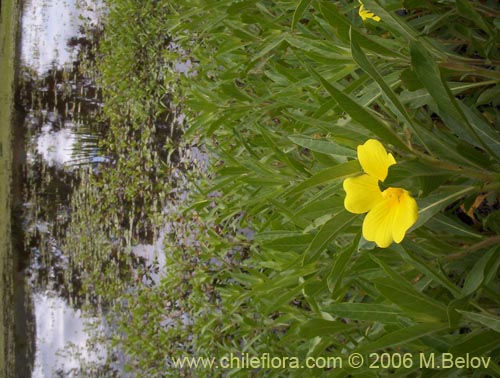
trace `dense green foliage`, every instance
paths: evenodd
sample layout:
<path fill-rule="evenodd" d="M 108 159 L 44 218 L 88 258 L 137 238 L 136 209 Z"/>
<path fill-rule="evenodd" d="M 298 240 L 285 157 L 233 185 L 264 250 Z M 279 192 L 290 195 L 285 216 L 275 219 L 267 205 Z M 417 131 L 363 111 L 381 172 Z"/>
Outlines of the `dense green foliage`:
<path fill-rule="evenodd" d="M 166 170 L 177 169 L 189 182 L 184 214 L 169 220 L 172 232 L 165 240 L 166 274 L 158 286 L 143 286 L 125 295 L 115 307 L 120 332 L 117 341 L 129 356 L 130 368 L 146 376 L 222 376 L 222 370 L 188 369 L 181 371 L 170 366 L 171 358 L 191 355 L 220 357 L 233 353 L 279 356 L 347 356 L 351 353 L 396 352 L 439 356 L 444 353 L 493 357 L 488 369 L 420 369 L 417 362 L 411 368 L 387 369 L 351 368 L 309 370 L 307 376 L 428 376 L 437 377 L 498 375 L 500 320 L 498 286 L 500 216 L 499 207 L 500 170 L 499 115 L 499 10 L 495 1 L 364 1 L 365 6 L 381 18 L 380 22 L 360 20 L 357 1 L 155 1 L 112 0 L 100 65 L 111 132 L 102 146 L 117 158 L 115 167 L 103 170 L 98 186 L 112 195 L 101 200 L 105 209 L 131 212 L 134 222 L 117 221 L 123 228 L 132 230 L 150 210 L 160 192 L 159 210 L 168 205 L 174 184 Z M 355 148 L 371 137 L 380 140 L 397 160 L 384 184 L 408 189 L 419 203 L 419 219 L 401 243 L 382 250 L 361 238 L 362 217 L 345 211 L 342 179 L 361 173 Z M 194 159 L 160 160 L 152 156 L 150 129 L 164 118 L 166 95 L 169 109 L 182 105 L 188 124 L 183 143 L 205 148 L 211 157 L 208 171 L 193 170 Z M 230 376 L 304 377 L 304 370 L 271 369 L 225 371 Z M 192 62 L 189 73 L 175 71 L 175 63 Z M 170 139 L 164 149 L 177 152 L 176 139 Z"/>

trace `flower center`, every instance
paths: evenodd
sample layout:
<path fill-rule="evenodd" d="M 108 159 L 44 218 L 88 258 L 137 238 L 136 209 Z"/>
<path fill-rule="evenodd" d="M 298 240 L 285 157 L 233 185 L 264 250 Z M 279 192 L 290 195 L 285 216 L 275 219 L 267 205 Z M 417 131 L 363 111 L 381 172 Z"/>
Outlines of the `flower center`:
<path fill-rule="evenodd" d="M 388 188 L 382 192 L 382 196 L 386 199 L 390 199 L 392 203 L 397 202 L 397 203 L 401 202 L 401 198 L 403 197 L 405 193 L 405 189 L 397 188 L 390 187 Z"/>

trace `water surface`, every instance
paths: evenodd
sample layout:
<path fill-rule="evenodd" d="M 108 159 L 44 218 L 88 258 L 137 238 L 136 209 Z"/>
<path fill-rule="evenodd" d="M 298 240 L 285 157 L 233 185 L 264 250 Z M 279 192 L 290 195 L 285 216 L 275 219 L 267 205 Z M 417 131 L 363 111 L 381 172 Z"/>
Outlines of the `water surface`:
<path fill-rule="evenodd" d="M 50 378 L 55 376 L 74 377 L 84 376 L 96 371 L 106 358 L 106 350 L 99 345 L 92 345 L 98 333 L 103 331 L 99 318 L 86 314 L 75 305 L 75 301 L 68 291 L 68 283 L 63 276 L 66 264 L 61 242 L 67 221 L 72 188 L 78 181 L 75 166 L 78 155 L 75 150 L 78 146 L 79 135 L 88 135 L 92 139 L 93 117 L 100 105 L 99 95 L 93 80 L 83 73 L 84 59 L 92 52 L 95 33 L 99 33 L 99 21 L 101 14 L 101 3 L 79 0 L 26 0 L 23 6 L 21 36 L 21 53 L 16 104 L 19 114 L 15 127 L 18 133 L 22 132 L 21 144 L 15 147 L 23 151 L 22 168 L 24 175 L 22 203 L 15 210 L 22 214 L 21 224 L 24 242 L 21 248 L 26 259 L 23 264 L 24 299 L 15 312 L 25 323 L 24 328 L 36 330 L 32 341 L 25 340 L 25 354 L 31 354 L 34 360 L 29 365 L 29 372 L 18 373 L 18 377 Z M 85 155 L 91 159 L 97 152 Z"/>

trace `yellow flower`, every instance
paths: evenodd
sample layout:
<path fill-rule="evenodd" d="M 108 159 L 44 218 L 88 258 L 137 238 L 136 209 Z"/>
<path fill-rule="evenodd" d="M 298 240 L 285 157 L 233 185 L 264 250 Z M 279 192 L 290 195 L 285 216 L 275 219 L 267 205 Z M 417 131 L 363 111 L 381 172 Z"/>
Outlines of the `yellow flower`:
<path fill-rule="evenodd" d="M 366 9 L 365 10 L 364 4 L 360 1 L 359 0 L 360 5 L 359 10 L 359 15 L 362 19 L 364 21 L 368 19 L 372 19 L 377 22 L 378 22 L 381 20 L 379 16 L 377 16 L 372 12 Z"/>
<path fill-rule="evenodd" d="M 381 192 L 379 182 L 385 181 L 390 166 L 396 164 L 394 157 L 386 151 L 383 145 L 378 140 L 370 139 L 357 148 L 359 162 L 365 174 L 355 177 L 345 179 L 342 186 L 346 192 L 344 203 L 345 208 L 352 213 L 359 214 L 368 213 L 363 222 L 362 234 L 366 240 L 375 242 L 379 247 L 384 248 L 390 246 L 392 242 L 401 243 L 407 231 L 416 221 L 418 217 L 418 210 L 416 201 L 407 191 L 401 188 L 388 188 Z"/>

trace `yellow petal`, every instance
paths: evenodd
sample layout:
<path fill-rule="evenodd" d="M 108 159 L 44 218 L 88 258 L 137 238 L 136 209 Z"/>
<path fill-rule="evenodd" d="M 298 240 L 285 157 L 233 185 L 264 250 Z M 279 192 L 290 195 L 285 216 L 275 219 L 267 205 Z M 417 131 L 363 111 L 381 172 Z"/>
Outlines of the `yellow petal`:
<path fill-rule="evenodd" d="M 387 176 L 389 166 L 396 164 L 396 162 L 392 154 L 388 153 L 380 142 L 374 139 L 369 139 L 362 145 L 358 146 L 357 150 L 359 161 L 365 173 L 376 178 L 381 181 L 384 181 Z"/>
<path fill-rule="evenodd" d="M 343 183 L 343 187 L 346 192 L 344 203 L 345 208 L 350 212 L 357 214 L 361 214 L 369 211 L 379 202 L 384 200 L 382 193 L 379 187 L 377 178 L 365 174 L 360 176 L 345 179 Z"/>
<path fill-rule="evenodd" d="M 363 21 L 367 20 L 368 19 L 373 19 L 373 20 L 378 22 L 381 20 L 379 16 L 374 15 L 374 13 L 370 11 L 365 9 L 363 4 L 360 2 L 359 14 Z"/>
<path fill-rule="evenodd" d="M 384 248 L 388 247 L 393 242 L 392 231 L 392 226 L 394 222 L 394 213 L 391 211 L 390 200 L 387 199 L 380 202 L 372 209 L 368 213 L 364 220 L 362 230 L 363 236 L 366 240 L 375 242 L 379 247 Z"/>
<path fill-rule="evenodd" d="M 395 222 L 393 228 L 393 238 L 396 243 L 400 243 L 403 239 L 408 229 L 415 224 L 418 218 L 418 208 L 417 204 L 415 200 L 406 190 L 401 190 L 404 192 L 398 197 L 399 204 L 397 207 L 397 213 L 395 217 Z"/>
<path fill-rule="evenodd" d="M 374 241 L 379 247 L 384 248 L 388 247 L 393 242 L 400 243 L 403 239 L 407 231 L 416 221 L 418 217 L 418 210 L 416 202 L 409 194 L 406 190 L 398 188 L 389 188 L 382 193 L 384 200 L 380 202 L 372 209 L 368 213 L 363 223 L 363 234 L 364 238 L 370 241 Z"/>

